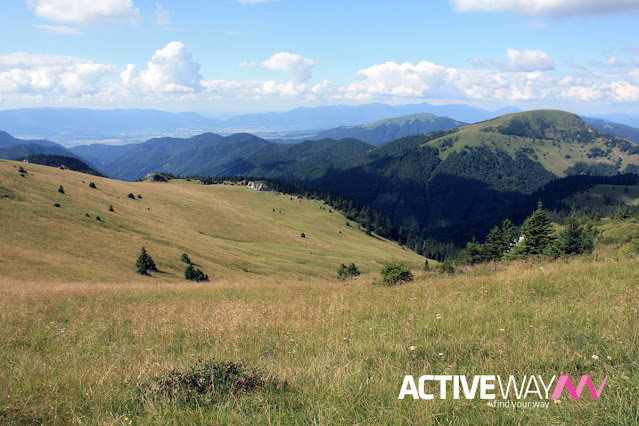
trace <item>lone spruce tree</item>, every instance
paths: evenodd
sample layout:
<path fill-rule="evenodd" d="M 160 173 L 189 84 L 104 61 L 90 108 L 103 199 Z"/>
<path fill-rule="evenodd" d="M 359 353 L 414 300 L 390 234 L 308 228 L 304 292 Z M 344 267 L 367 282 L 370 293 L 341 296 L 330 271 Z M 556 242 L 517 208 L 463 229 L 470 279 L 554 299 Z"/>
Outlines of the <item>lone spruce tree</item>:
<path fill-rule="evenodd" d="M 142 247 L 140 254 L 136 262 L 136 269 L 137 273 L 144 275 L 148 275 L 148 271 L 152 271 L 157 272 L 157 268 L 152 258 L 149 256 L 144 247 Z"/>

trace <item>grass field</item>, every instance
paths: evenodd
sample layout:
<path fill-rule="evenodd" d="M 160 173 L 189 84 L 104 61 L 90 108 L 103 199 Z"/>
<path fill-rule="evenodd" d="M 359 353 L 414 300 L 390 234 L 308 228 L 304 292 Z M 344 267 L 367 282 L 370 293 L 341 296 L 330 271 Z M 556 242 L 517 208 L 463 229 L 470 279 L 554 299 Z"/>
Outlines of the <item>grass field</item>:
<path fill-rule="evenodd" d="M 348 227 L 346 218 L 318 201 L 301 199 L 280 194 L 251 191 L 242 186 L 226 185 L 202 185 L 181 180 L 166 183 L 122 182 L 49 167 L 0 160 L 0 275 L 25 279 L 120 281 L 129 281 L 141 278 L 135 272 L 135 261 L 143 245 L 161 270 L 147 281 L 183 281 L 185 265 L 179 259 L 184 252 L 211 278 L 244 278 L 247 274 L 260 277 L 281 276 L 288 278 L 333 277 L 341 263 L 353 262 L 363 271 L 363 277 L 371 277 L 377 274 L 383 262 L 393 258 L 415 266 L 423 266 L 424 258 L 391 242 L 367 235 L 352 222 Z M 29 172 L 22 178 L 17 170 L 21 164 Z M 64 188 L 65 194 L 57 192 L 60 185 Z M 131 192 L 137 199 L 127 198 Z M 88 187 L 94 181 L 96 189 Z"/>
<path fill-rule="evenodd" d="M 422 273 L 414 283 L 392 288 L 374 286 L 365 281 L 346 282 L 320 281 L 226 280 L 200 284 L 131 282 L 127 283 L 63 282 L 52 284 L 4 278 L 0 282 L 0 336 L 3 348 L 0 363 L 0 423 L 125 424 L 125 417 L 137 424 L 530 424 L 637 424 L 639 420 L 639 265 L 638 261 L 577 259 L 570 262 L 518 263 L 481 267 L 450 277 Z M 575 377 L 588 373 L 598 385 L 607 374 L 609 378 L 600 400 L 584 396 L 578 400 L 564 399 L 546 409 L 494 409 L 481 400 L 397 400 L 404 374 L 474 374 L 559 376 L 562 372 Z M 143 401 L 135 385 L 170 368 L 191 366 L 197 358 L 242 362 L 288 383 L 288 390 L 225 397 L 215 404 L 188 405 L 161 400 Z"/>
<path fill-rule="evenodd" d="M 29 175 L 22 178 L 10 162 L 0 162 L 1 188 L 12 199 L 0 201 L 2 221 L 0 307 L 0 424 L 361 424 L 442 424 L 639 425 L 639 261 L 627 238 L 639 231 L 639 222 L 610 220 L 601 223 L 600 243 L 592 255 L 559 261 L 519 261 L 470 267 L 451 276 L 416 271 L 416 281 L 395 288 L 372 285 L 379 268 L 371 266 L 393 256 L 421 267 L 424 259 L 345 225 L 343 217 L 309 201 L 252 192 L 233 186 L 203 187 L 194 183 L 149 184 L 106 181 L 71 172 L 26 165 Z M 609 377 L 600 399 L 594 401 L 586 391 L 578 401 L 565 395 L 546 409 L 509 409 L 492 407 L 480 399 L 397 399 L 405 374 L 496 375 L 591 376 L 596 386 Z M 185 402 L 144 394 L 153 378 L 193 365 L 199 359 L 240 362 L 284 383 L 287 387 Z M 184 250 L 213 278 L 210 282 L 190 283 L 181 279 L 178 257 Z M 133 262 L 143 243 L 166 273 L 151 278 L 134 274 Z M 368 273 L 351 282 L 334 280 L 336 261 L 360 263 Z M 68 241 L 46 241 L 70 235 L 57 229 L 69 222 L 80 232 Z M 178 200 L 194 200 L 195 209 L 182 212 Z M 245 259 L 249 273 L 232 267 L 240 259 Z M 102 223 L 84 216 L 85 212 L 106 217 Z M 142 200 L 127 200 L 127 192 L 141 193 Z M 114 207 L 117 218 L 109 217 L 105 200 Z M 35 182 L 46 183 L 47 192 L 38 191 Z M 290 264 L 292 255 L 308 262 Z M 62 181 L 66 195 L 55 195 Z M 317 258 L 309 253 L 322 250 L 327 254 Z M 89 180 L 96 182 L 97 190 L 87 188 Z"/>

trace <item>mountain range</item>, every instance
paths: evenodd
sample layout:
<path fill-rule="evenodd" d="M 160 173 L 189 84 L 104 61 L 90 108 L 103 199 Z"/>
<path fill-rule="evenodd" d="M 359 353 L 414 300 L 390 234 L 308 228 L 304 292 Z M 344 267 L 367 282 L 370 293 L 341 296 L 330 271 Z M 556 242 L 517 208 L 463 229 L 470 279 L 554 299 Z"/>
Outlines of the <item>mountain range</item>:
<path fill-rule="evenodd" d="M 440 117 L 449 117 L 454 120 L 470 123 L 488 119 L 516 110 L 507 108 L 493 112 L 464 105 L 433 105 L 426 103 L 395 106 L 377 103 L 356 106 L 327 106 L 308 108 L 299 108 L 285 112 L 245 114 L 223 119 L 210 118 L 194 113 L 173 113 L 155 110 L 125 109 L 101 110 L 77 108 L 33 108 L 0 110 L 0 128 L 16 136 L 27 139 L 48 138 L 70 146 L 89 141 L 112 140 L 117 143 L 124 141 L 140 142 L 155 136 L 194 135 L 212 131 L 227 135 L 240 132 L 251 132 L 267 138 L 288 137 L 290 133 L 302 132 L 307 135 L 313 135 L 320 131 L 341 126 L 355 126 L 393 117 L 421 113 L 428 113 Z"/>
<path fill-rule="evenodd" d="M 15 159 L 25 157 L 36 154 L 42 154 L 59 155 L 71 157 L 77 157 L 76 155 L 64 147 L 56 143 L 46 140 L 24 140 L 16 138 L 4 131 L 0 131 L 0 158 L 5 159 Z"/>
<path fill-rule="evenodd" d="M 130 180 L 140 179 L 150 172 L 167 172 L 183 175 L 239 175 L 277 178 L 309 184 L 350 196 L 390 216 L 397 223 L 413 233 L 428 234 L 459 225 L 473 218 L 489 215 L 507 208 L 512 203 L 559 177 L 576 174 L 607 175 L 639 171 L 639 147 L 628 140 L 599 131 L 574 114 L 559 111 L 544 110 L 511 114 L 475 124 L 447 130 L 397 139 L 377 147 L 355 139 L 307 141 L 291 145 L 276 144 L 246 133 L 226 137 L 209 133 L 186 139 L 172 138 L 153 139 L 141 144 L 118 147 L 93 146 L 75 147 L 73 151 L 110 176 Z M 468 238 L 467 233 L 458 238 Z"/>

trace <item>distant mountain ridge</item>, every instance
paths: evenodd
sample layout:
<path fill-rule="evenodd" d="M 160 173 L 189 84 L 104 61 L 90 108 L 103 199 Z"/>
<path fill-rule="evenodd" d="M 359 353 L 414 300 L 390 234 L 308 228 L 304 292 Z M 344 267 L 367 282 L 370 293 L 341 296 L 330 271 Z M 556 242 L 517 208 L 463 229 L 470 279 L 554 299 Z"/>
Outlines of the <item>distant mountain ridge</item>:
<path fill-rule="evenodd" d="M 438 117 L 428 113 L 421 113 L 386 119 L 367 124 L 356 126 L 344 126 L 329 130 L 320 132 L 312 139 L 322 139 L 326 138 L 335 139 L 351 138 L 360 140 L 370 144 L 378 146 L 388 142 L 408 136 L 430 133 L 437 131 L 446 130 L 468 124 L 445 117 Z"/>
<path fill-rule="evenodd" d="M 0 158 L 5 159 L 16 159 L 38 154 L 43 154 L 58 155 L 72 157 L 78 156 L 62 146 L 53 142 L 45 140 L 24 140 L 16 138 L 4 131 L 0 131 Z"/>
<path fill-rule="evenodd" d="M 72 151 L 84 156 L 96 167 L 106 174 L 115 178 L 127 180 L 136 180 L 152 172 L 168 172 L 180 175 L 229 176 L 245 174 L 255 176 L 290 177 L 314 168 L 340 162 L 367 152 L 374 147 L 358 140 L 346 139 L 338 141 L 327 139 L 316 141 L 308 141 L 293 145 L 286 145 L 270 142 L 248 133 L 239 133 L 227 137 L 212 133 L 207 133 L 186 139 L 176 138 L 155 138 L 144 143 L 115 147 L 89 145 L 70 148 Z M 96 163 L 101 153 L 103 156 L 100 162 Z"/>
<path fill-rule="evenodd" d="M 639 129 L 628 125 L 612 122 L 607 120 L 588 117 L 582 117 L 585 122 L 600 131 L 622 137 L 639 144 Z M 637 123 L 639 123 L 638 119 Z"/>
<path fill-rule="evenodd" d="M 284 112 L 244 114 L 224 119 L 216 119 L 190 112 L 180 113 L 143 109 L 119 109 L 103 110 L 79 108 L 31 108 L 0 110 L 0 128 L 12 134 L 27 138 L 47 138 L 71 144 L 80 140 L 104 140 L 109 139 L 146 140 L 155 136 L 176 135 L 185 136 L 213 132 L 227 135 L 242 132 L 262 132 L 318 131 L 344 126 L 354 126 L 395 117 L 419 113 L 427 113 L 468 123 L 481 121 L 501 115 L 507 111 L 512 113 L 513 107 L 493 112 L 464 105 L 433 105 L 426 103 L 394 106 L 379 103 L 352 106 L 344 105 L 298 108 Z"/>

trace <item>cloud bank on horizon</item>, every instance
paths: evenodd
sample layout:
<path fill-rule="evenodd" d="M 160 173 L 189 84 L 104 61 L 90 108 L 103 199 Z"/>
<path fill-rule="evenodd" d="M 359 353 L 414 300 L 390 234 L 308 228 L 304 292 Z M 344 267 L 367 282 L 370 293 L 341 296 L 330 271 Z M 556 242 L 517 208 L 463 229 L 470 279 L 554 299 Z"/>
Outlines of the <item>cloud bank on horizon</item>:
<path fill-rule="evenodd" d="M 185 110 L 209 105 L 265 105 L 288 105 L 292 106 L 380 101 L 392 103 L 407 103 L 423 101 L 486 103 L 497 105 L 554 105 L 594 102 L 603 105 L 639 103 L 639 48 L 624 45 L 625 60 L 613 54 L 593 59 L 586 64 L 573 61 L 567 66 L 565 57 L 559 60 L 543 49 L 506 47 L 501 56 L 467 57 L 465 66 L 446 64 L 431 60 L 405 61 L 389 60 L 345 71 L 351 76 L 336 82 L 321 77 L 321 60 L 304 56 L 296 51 L 272 50 L 260 58 L 254 53 L 234 66 L 247 72 L 263 70 L 272 74 L 266 79 L 222 79 L 208 78 L 215 70 L 206 69 L 184 42 L 175 40 L 156 46 L 155 54 L 150 52 L 145 65 L 102 63 L 90 57 L 17 51 L 0 54 L 0 106 L 84 105 L 153 106 L 178 102 Z M 38 29 L 63 37 L 73 37 L 95 25 L 135 27 L 141 23 L 143 14 L 131 0 L 103 0 L 92 2 L 76 0 L 26 0 L 34 16 L 49 23 L 32 25 Z M 464 15 L 476 12 L 500 12 L 555 19 L 624 13 L 631 15 L 639 11 L 639 0 L 613 0 L 606 2 L 585 0 L 450 0 L 453 14 Z M 157 1 L 151 13 L 156 26 L 169 27 L 176 13 Z M 244 8 L 267 7 L 283 2 L 256 0 L 236 0 Z M 537 25 L 536 30 L 544 30 L 546 23 Z"/>

